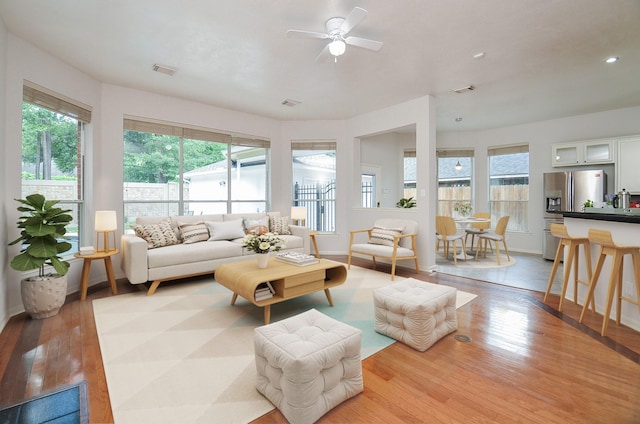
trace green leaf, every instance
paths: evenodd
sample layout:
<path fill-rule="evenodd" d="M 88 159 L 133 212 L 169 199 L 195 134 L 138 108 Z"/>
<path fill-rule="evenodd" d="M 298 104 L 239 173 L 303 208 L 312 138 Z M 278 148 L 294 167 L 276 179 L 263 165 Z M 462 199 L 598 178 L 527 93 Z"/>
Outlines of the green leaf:
<path fill-rule="evenodd" d="M 66 274 L 69 268 L 69 263 L 61 260 L 60 258 L 56 257 L 52 257 L 51 259 L 51 263 L 58 274 L 62 276 Z"/>
<path fill-rule="evenodd" d="M 39 268 L 44 265 L 46 258 L 41 258 L 33 257 L 27 253 L 23 252 L 15 257 L 11 262 L 10 265 L 13 269 L 20 271 L 27 271 Z"/>
<path fill-rule="evenodd" d="M 48 258 L 57 255 L 58 251 L 57 246 L 56 248 L 57 242 L 54 238 L 37 238 L 33 239 L 31 244 L 27 247 L 26 252 L 34 257 L 39 258 Z"/>

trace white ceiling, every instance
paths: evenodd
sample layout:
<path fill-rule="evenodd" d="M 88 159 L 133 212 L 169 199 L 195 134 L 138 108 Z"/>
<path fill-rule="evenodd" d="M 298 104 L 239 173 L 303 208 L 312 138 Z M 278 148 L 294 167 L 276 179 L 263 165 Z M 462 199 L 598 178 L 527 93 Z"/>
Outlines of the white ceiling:
<path fill-rule="evenodd" d="M 636 0 L 238 0 L 55 0 L 4 0 L 0 2 L 0 14 L 9 31 L 101 81 L 146 90 L 283 120 L 344 119 L 430 94 L 436 98 L 438 131 L 476 130 L 640 105 L 640 1 Z M 327 18 L 347 15 L 356 5 L 369 11 L 367 18 L 349 34 L 385 42 L 379 53 L 350 46 L 337 62 L 314 62 L 327 41 L 287 38 L 287 29 L 324 32 Z M 154 62 L 179 69 L 173 77 L 151 71 Z M 450 91 L 471 84 L 476 89 L 459 95 Z M 287 98 L 302 102 L 294 107 L 283 106 L 281 102 Z M 605 57 L 620 56 L 620 61 L 610 66 L 604 63 Z M 486 56 L 478 61 L 472 56 L 483 51 Z"/>

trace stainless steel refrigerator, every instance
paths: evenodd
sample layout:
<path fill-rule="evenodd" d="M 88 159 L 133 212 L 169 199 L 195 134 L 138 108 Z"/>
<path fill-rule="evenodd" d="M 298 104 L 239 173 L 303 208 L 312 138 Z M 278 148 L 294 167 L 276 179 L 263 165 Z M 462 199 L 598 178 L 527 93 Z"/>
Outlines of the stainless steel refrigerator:
<path fill-rule="evenodd" d="M 544 190 L 544 204 L 545 212 L 544 217 L 543 258 L 554 260 L 559 240 L 550 234 L 550 227 L 551 223 L 563 223 L 561 212 L 565 211 L 578 212 L 582 211 L 583 205 L 588 199 L 596 203 L 603 202 L 607 186 L 607 176 L 603 170 L 586 170 L 584 171 L 576 171 L 545 173 L 543 178 Z"/>

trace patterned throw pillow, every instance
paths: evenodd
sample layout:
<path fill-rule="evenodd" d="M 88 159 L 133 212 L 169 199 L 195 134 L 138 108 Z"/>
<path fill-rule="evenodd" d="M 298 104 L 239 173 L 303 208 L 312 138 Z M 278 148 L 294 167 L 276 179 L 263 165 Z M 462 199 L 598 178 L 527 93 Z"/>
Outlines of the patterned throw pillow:
<path fill-rule="evenodd" d="M 394 242 L 394 236 L 398 236 L 401 235 L 405 228 L 387 228 L 376 226 L 374 226 L 371 233 L 371 237 L 369 241 L 370 244 L 376 244 L 388 246 L 393 246 Z"/>
<path fill-rule="evenodd" d="M 209 234 L 207 226 L 202 222 L 197 223 L 189 224 L 183 224 L 179 226 L 182 239 L 184 244 L 190 244 L 198 242 L 207 241 L 209 238 Z"/>
<path fill-rule="evenodd" d="M 256 219 L 244 218 L 243 223 L 245 230 L 245 234 L 250 234 L 261 235 L 269 232 L 269 219 L 266 215 L 265 217 Z"/>
<path fill-rule="evenodd" d="M 141 237 L 147 242 L 150 249 L 160 247 L 179 244 L 178 239 L 171 225 L 170 220 L 166 220 L 157 224 L 135 225 L 133 228 L 137 236 Z"/>
<path fill-rule="evenodd" d="M 288 224 L 289 218 L 288 216 L 284 217 L 277 217 L 269 216 L 269 227 L 271 232 L 277 233 L 280 235 L 291 235 L 291 233 Z"/>

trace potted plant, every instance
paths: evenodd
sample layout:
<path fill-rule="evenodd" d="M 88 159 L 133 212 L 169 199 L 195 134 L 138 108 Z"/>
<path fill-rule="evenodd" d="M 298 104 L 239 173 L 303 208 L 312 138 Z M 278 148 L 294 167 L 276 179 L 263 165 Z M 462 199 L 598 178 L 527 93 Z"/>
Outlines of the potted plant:
<path fill-rule="evenodd" d="M 21 253 L 14 257 L 10 264 L 13 269 L 20 271 L 27 271 L 38 269 L 38 276 L 29 277 L 21 280 L 21 289 L 22 299 L 25 310 L 35 319 L 46 318 L 57 314 L 66 297 L 67 281 L 66 274 L 69 268 L 69 263 L 61 258 L 60 254 L 69 251 L 73 245 L 66 241 L 66 226 L 72 221 L 73 217 L 67 213 L 71 211 L 55 207 L 59 200 L 46 200 L 42 194 L 32 194 L 23 199 L 14 199 L 22 204 L 16 209 L 22 213 L 17 223 L 18 228 L 21 229 L 20 237 L 9 244 L 10 246 L 18 243 L 22 243 Z M 46 273 L 46 265 L 54 267 L 55 273 Z"/>
<path fill-rule="evenodd" d="M 402 198 L 396 203 L 396 207 L 401 208 L 412 208 L 416 206 L 416 203 L 413 197 L 408 197 L 410 198 Z"/>
<path fill-rule="evenodd" d="M 472 210 L 472 206 L 470 202 L 456 202 L 454 205 L 454 211 L 458 213 L 461 217 L 466 217 L 470 215 Z"/>

